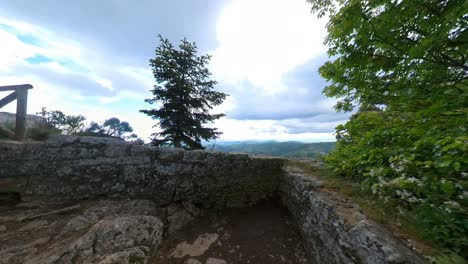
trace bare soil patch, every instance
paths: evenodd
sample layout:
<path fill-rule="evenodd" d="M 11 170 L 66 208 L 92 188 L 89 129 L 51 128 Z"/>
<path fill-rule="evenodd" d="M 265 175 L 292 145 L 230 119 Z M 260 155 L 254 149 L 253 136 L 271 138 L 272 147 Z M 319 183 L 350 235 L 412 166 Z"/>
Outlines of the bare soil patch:
<path fill-rule="evenodd" d="M 247 208 L 203 211 L 200 216 L 180 230 L 166 237 L 158 253 L 150 263 L 167 264 L 192 263 L 227 263 L 231 264 L 244 263 L 262 264 L 281 263 L 289 264 L 302 263 L 311 263 L 304 252 L 302 241 L 294 222 L 285 208 L 275 201 L 264 201 L 254 206 Z"/>

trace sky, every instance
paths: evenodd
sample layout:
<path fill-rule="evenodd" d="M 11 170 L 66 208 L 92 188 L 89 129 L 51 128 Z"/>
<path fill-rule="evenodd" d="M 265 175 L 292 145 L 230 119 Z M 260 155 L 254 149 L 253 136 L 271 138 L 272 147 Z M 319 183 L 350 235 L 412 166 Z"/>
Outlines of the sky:
<path fill-rule="evenodd" d="M 0 11 L 0 85 L 31 83 L 34 87 L 29 94 L 28 113 L 36 113 L 43 107 L 53 110 L 60 110 L 68 114 L 82 114 L 90 121 L 102 122 L 107 118 L 116 117 L 129 122 L 139 136 L 146 141 L 155 130 L 156 122 L 138 111 L 153 107 L 143 101 L 151 96 L 150 92 L 155 82 L 148 62 L 158 44 L 158 33 L 169 39 L 175 44 L 184 38 L 197 43 L 200 54 L 212 54 L 210 69 L 217 83 L 216 90 L 229 94 L 224 103 L 214 109 L 213 113 L 225 113 L 226 117 L 212 124 L 224 133 L 219 140 L 264 140 L 321 142 L 334 140 L 334 127 L 346 121 L 350 115 L 334 112 L 335 99 L 326 98 L 321 92 L 327 83 L 318 75 L 318 69 L 328 58 L 324 44 L 326 21 L 310 13 L 310 7 L 305 0 L 138 0 L 86 0 L 74 1 L 52 0 L 2 0 Z M 14 112 L 15 105 L 11 104 L 0 110 Z M 0 97 L 7 96 L 5 92 L 0 92 Z"/>

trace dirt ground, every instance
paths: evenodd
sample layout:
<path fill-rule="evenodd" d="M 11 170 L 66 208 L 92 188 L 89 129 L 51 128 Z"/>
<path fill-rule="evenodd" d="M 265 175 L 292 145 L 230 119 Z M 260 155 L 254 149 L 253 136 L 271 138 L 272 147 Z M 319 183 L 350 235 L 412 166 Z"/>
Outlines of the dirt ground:
<path fill-rule="evenodd" d="M 226 209 L 219 211 L 205 211 L 198 217 L 182 229 L 177 231 L 166 238 L 158 253 L 150 263 L 157 264 L 223 264 L 227 263 L 231 264 L 242 263 L 263 264 L 281 263 L 288 264 L 310 263 L 304 251 L 301 238 L 295 225 L 286 209 L 274 202 L 263 202 L 251 208 L 233 209 Z"/>

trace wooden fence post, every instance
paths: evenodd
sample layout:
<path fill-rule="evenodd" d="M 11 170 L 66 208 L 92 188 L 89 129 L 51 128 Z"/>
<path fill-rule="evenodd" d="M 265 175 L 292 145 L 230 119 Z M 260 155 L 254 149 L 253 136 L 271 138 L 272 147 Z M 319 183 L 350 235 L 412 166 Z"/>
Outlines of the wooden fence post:
<path fill-rule="evenodd" d="M 0 86 L 0 91 L 9 91 L 13 90 L 14 92 L 4 98 L 0 100 L 0 108 L 11 102 L 16 99 L 17 101 L 16 115 L 15 130 L 15 138 L 18 140 L 24 140 L 25 136 L 26 129 L 27 113 L 27 107 L 28 89 L 32 89 L 34 87 L 29 84 L 24 84 L 21 85 Z M 7 132 L 6 129 L 2 128 L 2 131 Z M 9 137 L 11 137 L 11 132 L 10 130 Z"/>
<path fill-rule="evenodd" d="M 16 136 L 18 140 L 22 140 L 25 138 L 25 134 L 27 117 L 27 102 L 28 90 L 26 89 L 19 89 L 17 90 L 16 91 L 17 95 L 17 99 L 16 120 L 16 126 L 15 130 Z"/>

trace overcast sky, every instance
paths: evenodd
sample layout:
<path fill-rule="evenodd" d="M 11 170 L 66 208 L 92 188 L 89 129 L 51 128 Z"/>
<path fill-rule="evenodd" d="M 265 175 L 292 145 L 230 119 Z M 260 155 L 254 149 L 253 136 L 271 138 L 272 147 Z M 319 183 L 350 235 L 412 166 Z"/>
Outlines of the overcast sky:
<path fill-rule="evenodd" d="M 68 114 L 82 114 L 90 121 L 101 121 L 114 116 L 131 123 L 138 135 L 146 140 L 153 131 L 154 121 L 137 111 L 151 107 L 142 100 L 149 97 L 154 81 L 148 62 L 158 44 L 157 34 L 161 34 L 176 43 L 185 37 L 197 43 L 200 52 L 213 55 L 210 67 L 214 79 L 219 82 L 217 89 L 230 95 L 223 105 L 215 110 L 226 113 L 227 117 L 214 123 L 223 133 L 221 140 L 283 140 L 328 141 L 334 140 L 333 132 L 335 126 L 346 121 L 348 115 L 337 113 L 333 110 L 334 101 L 323 96 L 321 92 L 326 83 L 317 73 L 318 68 L 327 58 L 326 49 L 323 45 L 326 21 L 319 20 L 309 12 L 311 7 L 303 0 L 138 0 L 85 0 L 75 1 L 53 0 L 2 0 L 0 11 L 0 85 L 31 83 L 34 87 L 29 96 L 28 113 L 35 113 L 42 107 L 61 110 Z M 14 112 L 14 103 L 0 110 Z M 7 95 L 0 92 L 0 97 Z"/>

